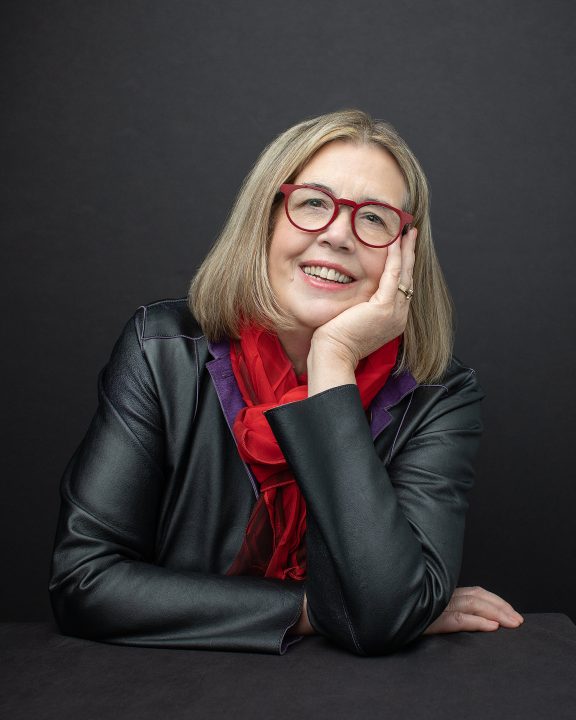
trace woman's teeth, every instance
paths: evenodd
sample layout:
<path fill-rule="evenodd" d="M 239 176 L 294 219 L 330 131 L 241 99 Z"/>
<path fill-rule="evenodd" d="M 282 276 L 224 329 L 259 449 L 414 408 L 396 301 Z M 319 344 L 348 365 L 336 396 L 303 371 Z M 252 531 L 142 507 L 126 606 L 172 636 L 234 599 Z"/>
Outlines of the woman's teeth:
<path fill-rule="evenodd" d="M 331 268 L 320 266 L 304 266 L 302 268 L 303 272 L 310 276 L 318 277 L 323 279 L 345 284 L 352 282 L 352 278 L 341 273 Z"/>

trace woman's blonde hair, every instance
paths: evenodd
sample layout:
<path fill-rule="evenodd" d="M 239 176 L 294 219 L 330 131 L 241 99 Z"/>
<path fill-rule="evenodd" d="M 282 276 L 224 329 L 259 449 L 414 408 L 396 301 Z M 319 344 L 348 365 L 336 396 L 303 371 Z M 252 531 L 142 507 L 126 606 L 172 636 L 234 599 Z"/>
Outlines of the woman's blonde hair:
<path fill-rule="evenodd" d="M 189 306 L 209 340 L 217 340 L 225 336 L 238 337 L 242 322 L 251 321 L 273 330 L 293 327 L 291 319 L 278 305 L 268 278 L 267 261 L 272 228 L 272 218 L 279 202 L 278 189 L 281 184 L 293 181 L 315 152 L 330 141 L 342 139 L 364 144 L 374 143 L 388 151 L 396 160 L 404 176 L 407 190 L 403 209 L 414 215 L 413 225 L 418 228 L 413 284 L 414 292 L 396 372 L 409 370 L 419 382 L 433 382 L 442 377 L 450 360 L 453 340 L 452 304 L 433 245 L 429 215 L 429 192 L 426 178 L 417 160 L 405 142 L 390 124 L 372 118 L 364 112 L 352 109 L 335 112 L 304 121 L 283 132 L 264 150 L 245 179 L 223 230 L 192 281 L 188 296 Z"/>

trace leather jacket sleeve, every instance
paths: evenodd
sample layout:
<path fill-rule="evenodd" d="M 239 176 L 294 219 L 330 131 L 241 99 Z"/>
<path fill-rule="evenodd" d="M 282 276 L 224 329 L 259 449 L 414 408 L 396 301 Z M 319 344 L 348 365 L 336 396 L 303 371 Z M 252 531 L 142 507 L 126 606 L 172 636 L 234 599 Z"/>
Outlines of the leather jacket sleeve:
<path fill-rule="evenodd" d="M 307 503 L 307 590 L 309 619 L 314 629 L 359 656 L 389 653 L 419 636 L 445 608 L 455 588 L 460 568 L 467 503 L 466 494 L 474 481 L 473 460 L 481 431 L 479 407 L 483 395 L 472 372 L 461 367 L 444 386 L 420 386 L 406 405 L 402 422 L 391 445 L 377 452 L 356 385 L 346 385 L 334 388 L 302 401 L 281 406 L 265 413 Z"/>
<path fill-rule="evenodd" d="M 290 643 L 302 638 L 285 636 L 288 629 L 300 618 L 304 591 L 303 584 L 271 579 L 176 571 L 154 563 L 158 507 L 164 480 L 164 428 L 154 378 L 139 345 L 138 313 L 127 324 L 112 353 L 112 357 L 98 378 L 98 409 L 86 435 L 66 469 L 61 484 L 61 507 L 52 564 L 50 595 L 55 617 L 62 633 L 112 643 L 148 646 L 255 651 L 282 654 Z"/>

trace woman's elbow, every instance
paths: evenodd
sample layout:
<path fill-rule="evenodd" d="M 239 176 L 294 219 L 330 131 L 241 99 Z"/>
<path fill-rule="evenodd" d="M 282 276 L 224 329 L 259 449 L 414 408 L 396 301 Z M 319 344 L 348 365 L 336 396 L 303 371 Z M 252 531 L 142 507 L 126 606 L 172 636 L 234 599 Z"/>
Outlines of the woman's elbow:
<path fill-rule="evenodd" d="M 406 598 L 400 608 L 379 612 L 373 608 L 369 611 L 357 608 L 357 613 L 351 612 L 349 608 L 342 608 L 343 612 L 339 613 L 330 612 L 325 614 L 317 607 L 312 611 L 311 622 L 314 628 L 332 642 L 358 656 L 381 656 L 391 654 L 400 650 L 418 639 L 429 625 L 446 605 L 443 597 L 430 604 L 420 596 L 416 602 L 411 598 Z"/>
<path fill-rule="evenodd" d="M 57 627 L 63 635 L 88 638 L 86 631 L 89 625 L 86 621 L 83 610 L 82 603 L 77 594 L 61 585 L 54 585 L 51 583 L 49 587 L 49 596 L 53 614 Z"/>
<path fill-rule="evenodd" d="M 56 624 L 63 635 L 94 640 L 105 640 L 105 632 L 96 605 L 95 599 L 88 588 L 83 588 L 80 579 L 73 574 L 64 578 L 58 578 L 52 577 L 49 584 L 49 596 L 53 614 Z"/>

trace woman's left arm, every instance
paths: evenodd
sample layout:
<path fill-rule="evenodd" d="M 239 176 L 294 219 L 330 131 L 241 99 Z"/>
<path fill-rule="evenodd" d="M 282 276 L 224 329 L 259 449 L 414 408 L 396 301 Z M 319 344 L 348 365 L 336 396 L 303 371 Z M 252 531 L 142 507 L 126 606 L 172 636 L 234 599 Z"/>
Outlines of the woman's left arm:
<path fill-rule="evenodd" d="M 329 389 L 305 400 L 280 406 L 265 413 L 307 503 L 308 615 L 315 630 L 359 655 L 377 655 L 395 650 L 423 633 L 445 611 L 454 591 L 460 569 L 468 491 L 474 482 L 473 462 L 481 430 L 479 407 L 482 393 L 473 374 L 462 374 L 459 384 L 445 392 L 439 387 L 436 398 L 412 432 L 397 448 L 388 466 L 376 451 L 356 384 L 347 384 Z M 421 387 L 414 394 L 433 390 Z M 404 422 L 415 422 L 410 416 Z"/>

